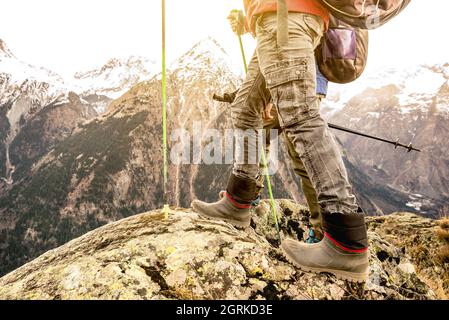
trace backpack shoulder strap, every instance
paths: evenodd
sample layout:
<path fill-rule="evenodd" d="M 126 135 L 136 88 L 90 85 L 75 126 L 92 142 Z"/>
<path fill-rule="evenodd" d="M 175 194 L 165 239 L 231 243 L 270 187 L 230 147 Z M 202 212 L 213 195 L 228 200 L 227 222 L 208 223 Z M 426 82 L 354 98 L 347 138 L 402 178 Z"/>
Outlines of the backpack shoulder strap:
<path fill-rule="evenodd" d="M 277 29 L 278 27 L 277 34 L 277 42 L 280 47 L 288 44 L 288 8 L 286 2 L 286 0 L 277 0 L 277 25 L 278 23 Z"/>

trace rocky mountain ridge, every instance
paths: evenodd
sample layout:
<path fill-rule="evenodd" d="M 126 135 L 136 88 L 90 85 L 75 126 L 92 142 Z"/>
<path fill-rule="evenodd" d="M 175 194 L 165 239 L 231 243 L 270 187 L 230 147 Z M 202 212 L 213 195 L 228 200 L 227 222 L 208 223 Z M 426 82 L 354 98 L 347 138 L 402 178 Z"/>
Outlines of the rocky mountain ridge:
<path fill-rule="evenodd" d="M 32 162 L 49 150 L 52 144 L 64 138 L 77 123 L 96 115 L 96 113 L 90 104 L 83 100 L 74 93 L 68 90 L 64 81 L 60 76 L 53 72 L 44 68 L 39 68 L 28 64 L 15 57 L 7 47 L 5 43 L 1 41 L 0 63 L 0 195 L 3 188 L 12 185 L 15 181 L 14 174 L 18 172 L 18 166 L 23 166 L 25 162 L 16 162 L 17 158 L 28 160 L 26 162 Z M 16 153 L 17 148 L 27 149 L 25 153 Z M 50 114 L 58 118 L 50 120 Z M 41 137 L 36 136 L 36 128 Z M 35 135 L 28 136 L 33 130 Z"/>
<path fill-rule="evenodd" d="M 396 245 L 380 235 L 390 227 L 378 219 L 369 220 L 370 231 L 370 277 L 365 286 L 347 283 L 325 274 L 319 275 L 301 272 L 284 259 L 278 248 L 279 244 L 270 215 L 270 205 L 262 202 L 253 215 L 252 227 L 245 230 L 239 230 L 224 222 L 205 220 L 190 210 L 172 207 L 168 214 L 158 210 L 138 215 L 104 226 L 47 253 L 0 279 L 0 299 L 216 299 L 252 299 L 285 300 L 332 299 L 340 300 L 357 299 L 431 299 L 444 298 L 445 292 L 430 284 L 408 252 L 413 248 L 403 239 L 398 239 Z M 308 215 L 304 208 L 286 200 L 279 200 L 276 205 L 280 216 L 282 236 L 303 240 L 306 235 Z M 436 224 L 430 220 L 410 214 L 397 214 L 387 218 L 417 232 L 423 227 L 436 228 Z M 447 265 L 440 268 L 439 274 L 447 279 Z M 436 267 L 432 267 L 433 275 L 438 274 Z M 432 248 L 439 246 L 433 242 Z"/>
<path fill-rule="evenodd" d="M 160 207 L 164 204 L 162 170 L 160 76 L 156 75 L 150 79 L 137 84 L 119 98 L 110 103 L 106 111 L 98 117 L 84 111 L 87 106 L 94 107 L 95 95 L 89 100 L 74 93 L 59 101 L 42 108 L 36 113 L 30 113 L 29 119 L 21 123 L 21 129 L 10 146 L 11 163 L 8 172 L 13 171 L 11 184 L 0 181 L 0 258 L 4 263 L 0 266 L 0 274 L 6 273 L 45 252 L 102 225 L 136 214 Z M 230 58 L 214 39 L 205 39 L 170 66 L 168 74 L 169 108 L 169 133 L 181 128 L 190 134 L 202 137 L 203 145 L 212 139 L 205 129 L 223 130 L 231 127 L 229 107 L 211 100 L 213 93 L 229 92 L 238 87 L 241 79 Z M 410 189 L 402 189 L 393 184 L 386 185 L 384 178 L 368 174 L 358 154 L 345 151 L 345 161 L 357 196 L 368 215 L 380 215 L 397 211 L 413 211 L 436 217 L 441 210 L 432 208 L 441 204 L 434 201 L 418 210 L 406 205 L 412 201 Z M 170 166 L 167 201 L 179 207 L 188 207 L 194 198 L 210 201 L 216 201 L 218 192 L 224 188 L 231 166 L 227 165 L 184 164 Z M 281 143 L 278 172 L 272 179 L 276 198 L 292 198 L 297 202 L 304 202 L 299 182 L 290 165 L 287 154 Z M 6 130 L 0 133 L 0 141 L 4 141 L 9 131 L 7 116 L 2 118 L 2 111 L 12 109 L 5 105 L 0 110 L 0 121 L 4 121 Z M 363 95 L 347 103 L 348 106 L 364 98 Z M 201 123 L 201 130 L 193 132 L 195 123 Z M 377 149 L 377 157 L 385 154 L 385 149 Z M 349 142 L 343 137 L 336 134 L 343 144 Z M 0 158 L 4 154 L 0 142 Z M 369 149 L 370 142 L 361 145 Z M 424 178 L 428 171 L 420 171 Z M 444 157 L 440 166 L 444 168 Z M 403 159 L 396 166 L 402 166 Z M 385 88 L 386 97 L 390 94 Z M 401 133 L 406 138 L 408 133 Z"/>

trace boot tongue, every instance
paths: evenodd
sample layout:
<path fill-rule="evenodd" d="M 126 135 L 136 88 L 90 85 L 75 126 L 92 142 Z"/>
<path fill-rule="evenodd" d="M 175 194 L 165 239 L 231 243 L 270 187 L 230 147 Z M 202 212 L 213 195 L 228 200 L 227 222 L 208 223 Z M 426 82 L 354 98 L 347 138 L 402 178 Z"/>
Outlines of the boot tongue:
<path fill-rule="evenodd" d="M 259 195 L 251 204 L 252 207 L 256 207 L 259 206 L 259 205 L 261 201 L 261 197 Z"/>
<path fill-rule="evenodd" d="M 317 238 L 316 239 L 315 233 L 313 229 L 310 229 L 309 231 L 309 235 L 305 242 L 309 244 L 317 243 L 321 241 Z"/>

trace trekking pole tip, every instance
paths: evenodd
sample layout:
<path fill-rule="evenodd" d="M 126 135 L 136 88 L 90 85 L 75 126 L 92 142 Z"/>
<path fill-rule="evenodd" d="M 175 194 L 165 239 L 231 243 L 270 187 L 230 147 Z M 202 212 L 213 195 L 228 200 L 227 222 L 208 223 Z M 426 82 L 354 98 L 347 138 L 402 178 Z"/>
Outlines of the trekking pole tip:
<path fill-rule="evenodd" d="M 162 210 L 162 212 L 164 215 L 164 219 L 167 220 L 168 220 L 170 211 L 171 211 L 169 205 L 167 204 L 165 204 Z"/>

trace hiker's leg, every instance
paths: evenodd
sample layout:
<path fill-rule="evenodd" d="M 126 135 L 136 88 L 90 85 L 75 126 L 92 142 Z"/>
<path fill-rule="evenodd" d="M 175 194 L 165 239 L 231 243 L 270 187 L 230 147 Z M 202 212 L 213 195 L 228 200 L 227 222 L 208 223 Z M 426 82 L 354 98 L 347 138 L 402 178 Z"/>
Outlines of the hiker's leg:
<path fill-rule="evenodd" d="M 221 200 L 215 203 L 209 204 L 196 200 L 192 202 L 192 207 L 203 216 L 208 218 L 224 220 L 238 226 L 245 227 L 250 225 L 250 211 L 251 203 L 256 199 L 257 186 L 257 182 L 259 175 L 259 159 L 257 149 L 258 143 L 257 139 L 258 129 L 262 129 L 262 113 L 264 106 L 270 101 L 269 91 L 267 90 L 264 78 L 260 72 L 257 54 L 254 54 L 249 66 L 247 75 L 231 107 L 231 114 L 236 140 L 236 149 L 234 153 L 235 159 L 233 171 L 229 178 L 225 195 Z"/>
<path fill-rule="evenodd" d="M 319 104 L 316 92 L 316 71 L 314 51 L 323 33 L 323 22 L 319 17 L 302 13 L 289 13 L 289 40 L 286 46 L 279 48 L 277 42 L 277 17 L 275 13 L 263 15 L 259 18 L 256 25 L 257 49 L 261 69 L 264 75 L 274 103 L 277 108 L 281 125 L 303 163 L 312 184 L 316 191 L 321 209 L 325 238 L 318 246 L 287 242 L 283 248 L 289 258 L 304 270 L 330 272 L 339 276 L 358 281 L 366 278 L 366 274 L 368 262 L 366 253 L 367 237 L 363 214 L 358 214 L 358 206 L 350 185 L 339 149 L 325 122 L 319 112 Z M 324 269 L 319 265 L 327 265 Z M 343 252 L 336 250 L 341 247 Z"/>
<path fill-rule="evenodd" d="M 314 229 L 316 239 L 322 239 L 320 208 L 318 201 L 317 195 L 304 166 L 292 143 L 287 137 L 285 133 L 283 133 L 279 123 L 277 112 L 273 112 L 272 117 L 274 118 L 264 123 L 264 131 L 265 129 L 267 134 L 266 145 L 266 150 L 267 158 L 269 158 L 270 146 L 270 130 L 277 130 L 282 133 L 283 139 L 287 147 L 288 154 L 290 158 L 295 173 L 300 177 L 302 190 L 306 199 L 310 213 L 310 221 Z M 262 174 L 265 167 L 261 162 L 260 166 Z"/>
<path fill-rule="evenodd" d="M 310 217 L 310 221 L 319 234 L 321 229 L 321 221 L 320 210 L 317 195 L 309 178 L 302 162 L 293 145 L 284 133 L 283 135 L 285 144 L 286 144 L 288 153 L 295 173 L 300 177 L 302 190 L 305 196 L 311 216 Z M 278 130 L 278 137 L 280 132 L 282 133 L 277 112 L 272 112 L 273 119 L 264 122 L 264 129 L 266 132 L 266 146 L 265 151 L 268 159 L 269 159 L 271 139 L 270 134 L 271 130 Z M 261 172 L 264 175 L 266 169 L 262 161 L 260 164 Z M 322 233 L 318 235 L 321 240 L 322 237 Z"/>
<path fill-rule="evenodd" d="M 310 214 L 310 222 L 317 232 L 321 232 L 321 223 L 320 206 L 319 206 L 317 194 L 312 184 L 302 161 L 295 149 L 292 143 L 284 133 L 284 140 L 287 146 L 288 153 L 291 160 L 293 168 L 296 174 L 300 177 L 302 190 L 306 199 L 309 208 Z"/>
<path fill-rule="evenodd" d="M 262 113 L 264 108 L 270 101 L 270 93 L 266 86 L 265 79 L 260 71 L 258 58 L 256 53 L 255 53 L 248 67 L 248 74 L 239 91 L 231 107 L 231 116 L 236 138 L 235 162 L 233 169 L 233 175 L 243 179 L 247 179 L 255 181 L 259 175 L 259 154 L 256 153 L 258 140 L 254 139 L 263 127 Z M 253 139 L 246 139 L 249 135 Z M 243 144 L 237 142 L 245 140 Z"/>

